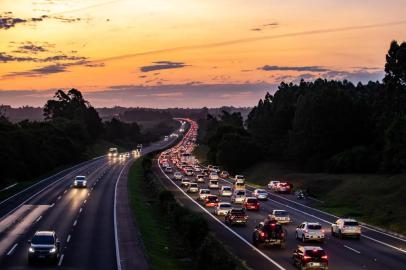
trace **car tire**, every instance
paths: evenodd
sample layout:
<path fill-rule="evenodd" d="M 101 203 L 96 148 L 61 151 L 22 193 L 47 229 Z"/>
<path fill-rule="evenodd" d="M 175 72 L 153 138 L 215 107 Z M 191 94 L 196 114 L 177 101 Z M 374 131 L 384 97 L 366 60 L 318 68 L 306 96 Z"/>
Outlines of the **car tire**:
<path fill-rule="evenodd" d="M 342 239 L 343 239 L 343 234 L 342 236 L 341 230 L 339 230 L 338 235 L 339 238 Z"/>
<path fill-rule="evenodd" d="M 297 240 L 299 240 L 299 237 L 297 232 L 296 231 L 295 238 Z"/>
<path fill-rule="evenodd" d="M 303 244 L 304 242 L 305 244 L 306 239 L 305 241 L 305 237 L 303 233 L 301 240 Z"/>
<path fill-rule="evenodd" d="M 332 227 L 331 230 L 331 234 L 334 238 L 336 235 L 334 231 Z"/>
<path fill-rule="evenodd" d="M 301 270 L 305 270 L 305 268 L 303 264 L 301 263 L 300 262 L 299 269 Z"/>

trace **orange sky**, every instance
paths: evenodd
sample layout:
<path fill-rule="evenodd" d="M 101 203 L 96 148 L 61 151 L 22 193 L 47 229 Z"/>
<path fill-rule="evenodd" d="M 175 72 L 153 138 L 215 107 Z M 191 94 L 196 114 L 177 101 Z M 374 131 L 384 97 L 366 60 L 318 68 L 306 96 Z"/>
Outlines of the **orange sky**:
<path fill-rule="evenodd" d="M 113 1 L 91 0 L 1 0 L 0 23 L 0 90 L 42 90 L 75 87 L 83 91 L 102 91 L 116 85 L 158 86 L 165 92 L 164 85 L 203 84 L 256 84 L 261 83 L 278 84 L 281 80 L 290 81 L 320 77 L 368 81 L 381 78 L 386 52 L 391 40 L 406 41 L 406 24 L 405 20 L 406 0 L 366 0 L 288 0 L 284 1 L 258 0 L 119 0 Z"/>

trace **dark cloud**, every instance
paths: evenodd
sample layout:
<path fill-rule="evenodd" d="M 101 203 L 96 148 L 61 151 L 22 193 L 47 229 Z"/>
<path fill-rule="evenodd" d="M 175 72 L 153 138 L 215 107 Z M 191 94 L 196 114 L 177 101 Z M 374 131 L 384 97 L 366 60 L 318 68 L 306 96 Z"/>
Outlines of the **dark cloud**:
<path fill-rule="evenodd" d="M 285 66 L 269 65 L 265 65 L 265 66 L 258 68 L 265 71 L 299 71 L 318 72 L 325 72 L 330 71 L 329 69 L 319 66 Z"/>
<path fill-rule="evenodd" d="M 35 61 L 35 58 L 31 57 L 23 57 L 15 56 L 7 54 L 4 52 L 0 52 L 0 62 L 6 63 L 9 62 L 20 62 L 31 61 Z"/>
<path fill-rule="evenodd" d="M 35 44 L 31 42 L 23 42 L 16 50 L 12 51 L 16 53 L 27 54 L 35 54 L 43 52 L 47 52 L 48 50 L 49 45 L 45 45 Z"/>
<path fill-rule="evenodd" d="M 252 28 L 251 31 L 262 31 L 262 29 L 260 28 Z"/>
<path fill-rule="evenodd" d="M 332 70 L 322 75 L 323 79 L 324 78 L 339 80 L 345 80 L 343 79 L 350 81 L 354 83 L 363 82 L 361 83 L 366 83 L 370 81 L 380 81 L 383 79 L 384 75 L 384 71 L 382 70 L 374 71 L 370 71 L 370 68 L 362 68 L 364 69 L 360 69 L 352 71 L 346 71 Z"/>
<path fill-rule="evenodd" d="M 158 70 L 171 69 L 182 68 L 187 66 L 189 66 L 182 62 L 163 61 L 156 61 L 158 62 L 153 62 L 153 65 L 144 66 L 140 67 L 140 71 L 143 72 L 148 72 Z"/>
<path fill-rule="evenodd" d="M 275 27 L 279 26 L 279 23 L 275 22 L 271 22 L 273 23 L 264 24 L 263 26 L 265 27 L 270 26 L 271 27 Z"/>
<path fill-rule="evenodd" d="M 0 62 L 6 63 L 9 62 L 39 62 L 37 63 L 46 62 L 69 61 L 80 61 L 88 59 L 86 57 L 74 56 L 65 55 L 65 54 L 50 56 L 43 58 L 27 57 L 23 57 L 11 55 L 4 52 L 0 52 Z M 95 65 L 97 64 L 92 63 Z"/>

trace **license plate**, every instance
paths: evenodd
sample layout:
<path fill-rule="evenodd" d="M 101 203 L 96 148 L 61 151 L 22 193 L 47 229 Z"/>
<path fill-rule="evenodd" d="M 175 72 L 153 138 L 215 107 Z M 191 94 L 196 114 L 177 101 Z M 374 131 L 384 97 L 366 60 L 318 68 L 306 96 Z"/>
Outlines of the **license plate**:
<path fill-rule="evenodd" d="M 320 263 L 312 263 L 312 266 L 320 266 Z"/>
<path fill-rule="evenodd" d="M 37 256 L 41 259 L 46 258 L 44 257 L 46 256 L 42 255 Z"/>

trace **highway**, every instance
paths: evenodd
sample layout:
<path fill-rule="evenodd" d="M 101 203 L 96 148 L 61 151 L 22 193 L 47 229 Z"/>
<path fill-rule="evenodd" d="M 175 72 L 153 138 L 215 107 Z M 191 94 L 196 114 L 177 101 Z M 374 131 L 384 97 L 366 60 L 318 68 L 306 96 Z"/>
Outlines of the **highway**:
<path fill-rule="evenodd" d="M 135 157 L 124 160 L 114 160 L 106 156 L 102 156 L 79 164 L 41 181 L 31 187 L 0 203 L 0 269 L 29 269 L 34 268 L 27 264 L 28 240 L 30 240 L 37 230 L 54 230 L 61 242 L 61 255 L 56 266 L 50 266 L 46 269 L 127 269 L 121 266 L 120 252 L 115 247 L 119 244 L 120 232 L 116 232 L 118 225 L 132 219 L 130 215 L 115 217 L 115 210 L 116 200 L 120 201 L 122 198 L 116 196 L 116 182 L 124 176 Z M 172 138 L 166 141 L 160 141 L 142 149 L 142 154 L 164 148 L 174 142 L 177 138 Z M 88 188 L 72 188 L 73 179 L 77 175 L 86 175 Z"/>
<path fill-rule="evenodd" d="M 378 270 L 391 269 L 395 270 L 406 269 L 406 242 L 404 238 L 381 231 L 364 225 L 361 239 L 340 239 L 330 236 L 330 226 L 338 217 L 315 209 L 296 199 L 294 195 L 286 195 L 270 193 L 270 200 L 261 203 L 261 208 L 259 212 L 248 212 L 249 220 L 246 226 L 237 226 L 229 227 L 223 223 L 224 218 L 213 216 L 213 209 L 203 207 L 197 199 L 197 194 L 189 194 L 179 186 L 180 181 L 173 180 L 173 174 L 165 174 L 157 161 L 155 168 L 167 188 L 172 191 L 182 204 L 196 211 L 202 212 L 209 222 L 210 227 L 218 238 L 229 246 L 232 251 L 254 269 L 296 269 L 292 264 L 292 253 L 296 246 L 302 243 L 295 239 L 295 228 L 304 221 L 320 222 L 326 232 L 326 238 L 323 244 L 307 242 L 303 245 L 321 245 L 327 252 L 329 259 L 329 269 L 334 270 L 371 269 Z M 252 234 L 254 227 L 268 215 L 273 209 L 280 209 L 288 211 L 293 222 L 286 226 L 288 234 L 285 249 L 266 247 L 258 249 L 251 245 Z M 229 179 L 220 179 L 220 185 L 233 185 Z M 248 196 L 253 191 L 253 187 L 247 186 Z M 229 198 L 219 196 L 220 201 L 229 201 Z M 199 184 L 199 188 L 208 188 L 206 180 L 206 184 Z M 181 145 L 192 135 L 188 133 Z M 218 191 L 212 189 L 212 194 L 218 195 Z M 194 122 L 190 124 L 197 126 Z"/>

